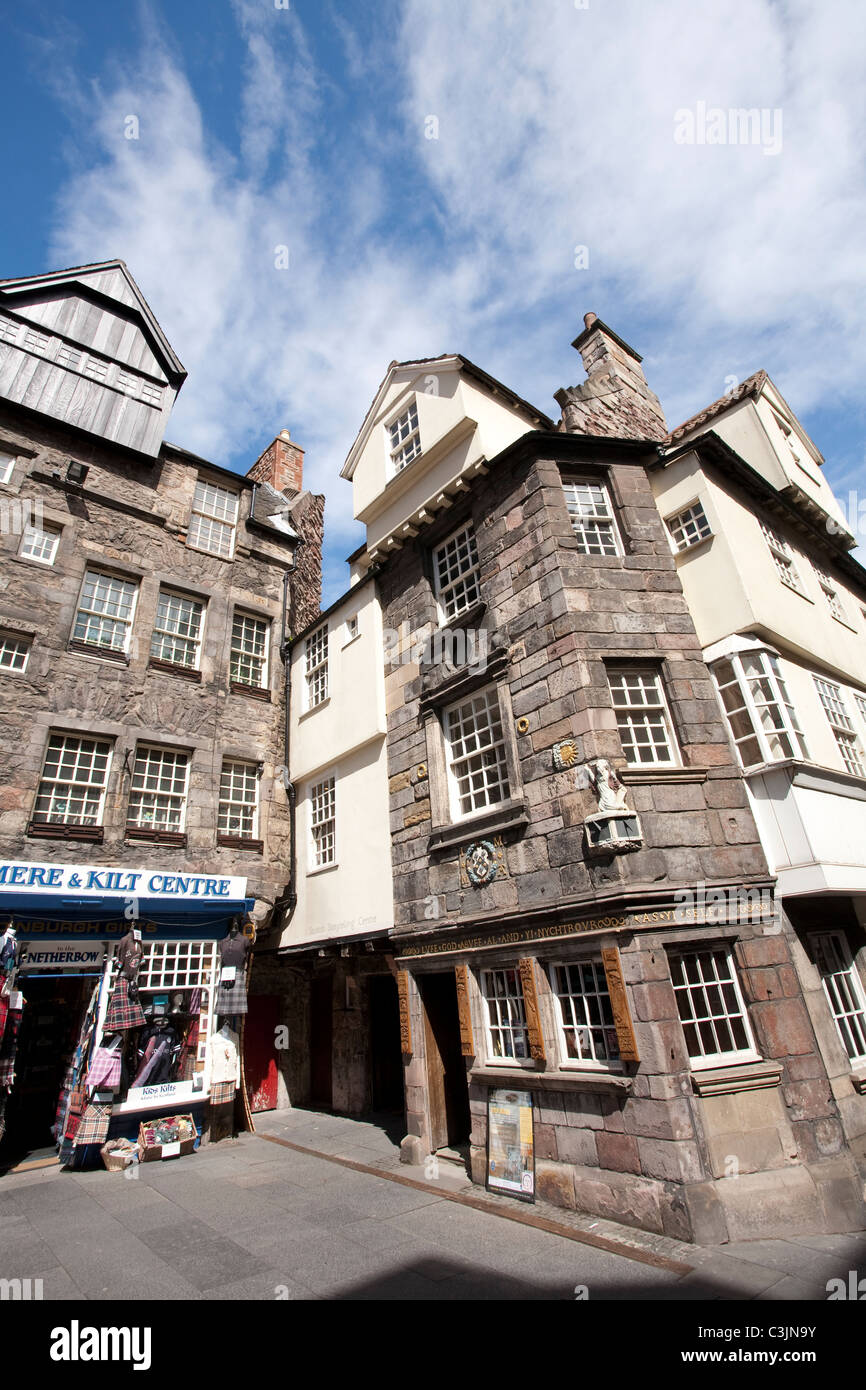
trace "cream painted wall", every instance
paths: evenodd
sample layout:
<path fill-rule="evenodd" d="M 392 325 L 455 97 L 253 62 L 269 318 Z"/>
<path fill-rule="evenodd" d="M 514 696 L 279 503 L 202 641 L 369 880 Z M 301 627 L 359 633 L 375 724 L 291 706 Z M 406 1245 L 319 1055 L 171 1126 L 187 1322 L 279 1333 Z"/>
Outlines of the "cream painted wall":
<path fill-rule="evenodd" d="M 370 548 L 450 486 L 466 466 L 477 460 L 492 458 L 535 426 L 529 414 L 486 391 L 455 367 L 438 369 L 436 362 L 396 371 L 375 416 L 367 425 L 368 435 L 360 450 L 352 480 L 354 515 L 368 525 L 367 543 Z M 417 407 L 422 453 L 395 477 L 391 477 L 390 442 L 386 426 L 409 408 L 413 400 Z"/>
<path fill-rule="evenodd" d="M 344 600 L 326 619 L 329 634 L 328 677 L 328 700 L 310 711 L 306 710 L 305 638 L 294 645 L 292 652 L 291 771 L 292 780 L 302 779 L 373 739 L 384 736 L 386 729 L 384 693 L 384 651 L 381 613 L 374 580 L 349 590 Z M 359 637 L 349 640 L 346 623 L 351 616 L 358 617 Z"/>

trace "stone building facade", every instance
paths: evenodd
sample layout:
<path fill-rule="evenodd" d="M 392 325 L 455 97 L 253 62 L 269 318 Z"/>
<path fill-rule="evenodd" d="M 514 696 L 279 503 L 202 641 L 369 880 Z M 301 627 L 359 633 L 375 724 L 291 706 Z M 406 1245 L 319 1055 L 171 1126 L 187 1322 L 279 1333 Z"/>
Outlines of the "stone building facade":
<path fill-rule="evenodd" d="M 488 1104 L 494 1091 L 530 1092 L 534 1103 L 537 1191 L 553 1201 L 687 1239 L 710 1242 L 757 1234 L 845 1229 L 863 1217 L 860 1183 L 774 903 L 772 879 L 647 475 L 668 428 L 632 349 L 591 315 L 579 346 L 589 383 L 558 394 L 564 417 L 557 428 L 462 358 L 393 365 L 344 471 L 356 484 L 356 512 L 368 525 L 385 630 L 402 634 L 385 667 L 396 956 L 403 1025 L 408 1158 L 466 1153 L 476 1182 L 487 1176 Z"/>

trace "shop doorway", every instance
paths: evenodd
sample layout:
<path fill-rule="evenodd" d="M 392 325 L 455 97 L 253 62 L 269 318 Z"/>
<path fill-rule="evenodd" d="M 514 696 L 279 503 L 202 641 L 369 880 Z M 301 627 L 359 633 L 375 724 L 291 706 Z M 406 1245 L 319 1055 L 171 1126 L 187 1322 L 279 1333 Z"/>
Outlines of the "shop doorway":
<path fill-rule="evenodd" d="M 312 977 L 310 991 L 310 1100 L 312 1104 L 328 1108 L 332 1106 L 333 1094 L 332 1085 L 333 995 L 333 975 Z"/>
<path fill-rule="evenodd" d="M 404 1092 L 398 995 L 396 982 L 391 973 L 368 977 L 369 1001 L 371 1068 L 371 1103 L 374 1112 L 404 1113 Z"/>
<path fill-rule="evenodd" d="M 0 1161 L 4 1168 L 29 1160 L 56 1158 L 55 1140 L 52 1130 L 66 1070 L 78 1042 L 82 1021 L 93 990 L 95 977 L 58 975 L 38 977 L 19 976 L 17 986 L 27 1000 L 22 1016 L 15 1063 L 15 1084 L 7 1100 L 5 1111 L 5 1134 L 0 1149 Z"/>
<path fill-rule="evenodd" d="M 244 1073 L 250 1111 L 255 1114 L 277 1108 L 278 1092 L 278 1071 L 276 1051 L 277 1029 L 280 1021 L 281 1003 L 279 996 L 265 995 L 252 995 L 249 1001 L 249 1012 L 246 1017 L 244 1040 Z"/>
<path fill-rule="evenodd" d="M 469 1144 L 471 1124 L 465 1061 L 461 1048 L 455 972 L 448 972 L 416 976 L 424 1008 L 428 1090 L 431 1133 L 431 1148 L 433 1152 L 446 1148 L 458 1149 Z"/>

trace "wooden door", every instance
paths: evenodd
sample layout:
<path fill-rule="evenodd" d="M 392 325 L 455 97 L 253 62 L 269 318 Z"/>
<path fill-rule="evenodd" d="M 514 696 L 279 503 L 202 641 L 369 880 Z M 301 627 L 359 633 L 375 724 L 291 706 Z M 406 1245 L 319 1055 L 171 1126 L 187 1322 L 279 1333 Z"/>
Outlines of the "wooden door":
<path fill-rule="evenodd" d="M 332 1103 L 333 975 L 314 977 L 311 982 L 310 999 L 310 1098 L 311 1103 L 329 1107 Z"/>
<path fill-rule="evenodd" d="M 471 1126 L 465 1061 L 462 1050 L 455 976 L 453 970 L 417 977 L 424 1007 L 427 1060 L 428 1089 L 432 1150 L 465 1143 L 469 1138 Z"/>
<path fill-rule="evenodd" d="M 275 1045 L 277 1028 L 279 1024 L 281 999 L 277 996 L 250 996 L 244 1037 L 244 1059 L 245 1079 L 250 1109 L 254 1113 L 276 1109 L 278 1096 L 278 1070 Z"/>

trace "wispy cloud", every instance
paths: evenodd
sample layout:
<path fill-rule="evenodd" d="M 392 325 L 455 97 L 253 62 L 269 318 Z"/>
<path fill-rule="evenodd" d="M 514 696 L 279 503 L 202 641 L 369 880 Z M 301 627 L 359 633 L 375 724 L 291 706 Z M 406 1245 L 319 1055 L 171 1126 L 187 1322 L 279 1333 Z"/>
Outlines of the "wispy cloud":
<path fill-rule="evenodd" d="M 766 366 L 796 411 L 855 401 L 864 375 L 863 277 L 856 260 L 866 206 L 861 167 L 865 131 L 858 58 L 866 33 L 866 10 L 847 0 L 742 0 L 727 6 L 595 0 L 580 10 L 570 1 L 392 0 L 375 26 L 364 14 L 337 4 L 322 12 L 344 69 L 339 80 L 321 57 L 321 37 L 291 9 L 235 0 L 242 87 L 235 140 L 215 131 L 157 11 L 145 9 L 140 51 L 87 86 L 73 71 L 63 96 L 77 140 L 68 180 L 58 200 L 52 260 L 57 265 L 120 255 L 127 261 L 190 373 L 171 424 L 170 437 L 218 461 L 245 466 L 284 424 L 307 449 L 307 484 L 326 493 L 330 553 L 354 546 L 350 488 L 337 473 L 389 360 L 462 349 L 546 409 L 556 388 L 581 378 L 580 363 L 567 346 L 588 307 L 596 310 L 646 355 L 645 367 L 674 424 L 725 390 L 726 378 Z M 784 145 L 775 157 L 754 146 L 680 145 L 673 139 L 676 110 L 709 106 L 781 109 Z M 140 139 L 123 138 L 126 115 L 138 115 Z M 575 267 L 577 245 L 589 250 L 589 269 Z M 281 246 L 289 248 L 289 269 L 277 269 Z"/>

